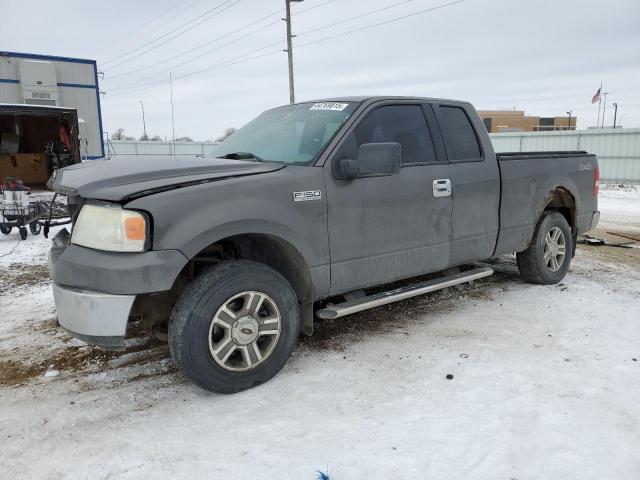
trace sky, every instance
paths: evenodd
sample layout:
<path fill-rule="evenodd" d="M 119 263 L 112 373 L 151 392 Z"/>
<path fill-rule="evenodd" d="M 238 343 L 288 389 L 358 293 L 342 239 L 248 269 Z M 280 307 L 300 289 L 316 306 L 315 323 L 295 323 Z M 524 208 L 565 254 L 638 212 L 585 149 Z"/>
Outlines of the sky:
<path fill-rule="evenodd" d="M 619 103 L 618 120 L 624 127 L 640 127 L 640 0 L 458 0 L 306 0 L 292 4 L 293 45 L 296 101 L 348 95 L 409 95 L 469 100 L 478 109 L 517 109 L 539 116 L 564 116 L 571 109 L 580 129 L 595 125 L 599 108 L 590 101 L 602 81 L 608 94 L 606 124 L 613 124 L 613 102 Z M 91 2 L 83 0 L 56 2 L 28 0 L 0 0 L 0 50 L 96 59 L 104 75 L 100 80 L 104 131 L 111 132 L 123 127 L 127 135 L 139 137 L 143 130 L 140 100 L 144 105 L 148 135 L 172 138 L 170 80 L 172 72 L 175 134 L 200 140 L 215 139 L 228 127 L 239 127 L 263 111 L 289 102 L 285 22 L 278 19 L 284 15 L 284 0 L 162 0 Z"/>

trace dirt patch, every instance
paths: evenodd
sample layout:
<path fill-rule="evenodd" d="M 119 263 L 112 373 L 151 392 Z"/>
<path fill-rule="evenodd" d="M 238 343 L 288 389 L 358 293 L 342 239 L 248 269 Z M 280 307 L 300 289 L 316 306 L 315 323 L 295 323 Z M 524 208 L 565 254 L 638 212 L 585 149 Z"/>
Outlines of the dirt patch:
<path fill-rule="evenodd" d="M 112 368 L 124 368 L 163 359 L 168 356 L 167 348 L 160 346 L 153 342 L 147 343 L 133 346 L 124 351 L 111 351 L 92 346 L 72 346 L 56 352 L 46 358 L 35 363 L 30 363 L 19 360 L 0 360 L 0 385 L 11 386 L 25 383 L 36 377 L 41 376 L 50 369 L 65 373 L 83 371 L 101 371 Z M 142 351 L 149 353 L 137 356 L 117 365 L 112 365 L 113 361 L 123 356 Z"/>
<path fill-rule="evenodd" d="M 13 263 L 4 268 L 0 272 L 0 294 L 23 287 L 33 286 L 49 282 L 49 270 L 47 265 L 28 265 L 17 263 Z"/>
<path fill-rule="evenodd" d="M 578 244 L 579 251 L 592 259 L 599 264 L 609 263 L 618 265 L 622 265 L 631 269 L 640 271 L 640 247 L 637 243 L 635 247 L 629 247 L 597 246 Z M 624 243 L 630 241 L 623 238 L 607 235 L 598 236 L 592 235 L 597 238 L 603 238 L 609 242 Z"/>
<path fill-rule="evenodd" d="M 38 365 L 27 365 L 17 361 L 8 360 L 10 361 L 0 361 L 0 385 L 6 386 L 10 386 L 22 384 L 32 378 L 43 374 L 47 370 Z"/>
<path fill-rule="evenodd" d="M 0 361 L 0 385 L 15 385 L 24 383 L 37 376 L 43 375 L 47 370 L 70 371 L 76 371 L 83 370 L 91 366 L 100 369 L 108 365 L 109 360 L 116 357 L 119 352 L 113 352 L 102 350 L 96 347 L 77 347 L 73 346 L 57 352 L 53 355 L 37 363 L 30 364 L 15 360 Z"/>

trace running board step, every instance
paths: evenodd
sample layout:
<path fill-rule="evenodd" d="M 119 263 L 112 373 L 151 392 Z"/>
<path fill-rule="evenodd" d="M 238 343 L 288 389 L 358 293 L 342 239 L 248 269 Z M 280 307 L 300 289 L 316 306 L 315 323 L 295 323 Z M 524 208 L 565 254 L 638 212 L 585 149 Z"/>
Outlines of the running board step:
<path fill-rule="evenodd" d="M 494 272 L 492 268 L 486 267 L 481 267 L 444 277 L 431 280 L 407 287 L 403 287 L 329 306 L 317 311 L 316 316 L 322 319 L 332 319 L 388 304 L 460 284 L 465 283 L 492 275 Z"/>

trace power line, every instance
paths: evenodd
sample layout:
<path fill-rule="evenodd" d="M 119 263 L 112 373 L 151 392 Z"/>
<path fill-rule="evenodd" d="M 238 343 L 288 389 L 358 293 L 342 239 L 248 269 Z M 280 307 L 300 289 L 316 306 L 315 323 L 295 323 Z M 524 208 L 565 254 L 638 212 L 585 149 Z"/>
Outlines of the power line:
<path fill-rule="evenodd" d="M 178 12 L 169 20 L 153 27 L 147 32 L 142 35 L 142 38 L 139 39 L 140 41 L 145 40 L 157 32 L 162 30 L 174 20 L 178 18 L 183 14 L 187 12 L 192 9 L 196 5 L 202 2 L 202 0 L 195 0 L 186 6 Z M 126 40 L 126 36 L 124 39 Z"/>
<path fill-rule="evenodd" d="M 143 77 L 121 87 L 119 88 L 124 88 L 136 85 L 143 81 L 156 77 L 160 74 L 165 72 L 174 70 L 174 69 L 184 65 L 223 48 L 227 46 L 235 43 L 268 27 L 276 23 L 280 23 L 279 19 L 274 22 L 271 22 L 247 34 L 230 41 L 197 56 L 177 64 L 154 73 L 154 74 Z M 277 41 L 267 46 L 271 46 L 281 42 Z M 259 51 L 265 48 L 263 47 L 257 50 Z"/>
<path fill-rule="evenodd" d="M 383 25 L 415 16 L 425 13 L 430 12 L 450 6 L 464 2 L 466 0 L 457 0 L 450 2 L 426 9 L 416 12 L 373 24 L 343 32 L 340 33 L 297 45 L 298 48 L 319 43 L 339 37 L 347 35 L 365 30 Z"/>
<path fill-rule="evenodd" d="M 296 36 L 300 36 L 304 35 L 321 30 L 322 30 L 354 20 L 378 13 L 401 5 L 413 2 L 415 0 L 404 0 L 399 2 L 389 5 L 385 7 L 370 11 L 348 18 L 335 22 L 314 28 L 303 32 L 296 35 Z"/>
<path fill-rule="evenodd" d="M 278 41 L 265 45 L 257 49 L 245 53 L 208 67 L 175 77 L 176 80 L 188 77 L 211 70 L 215 70 L 229 64 L 243 63 L 246 60 L 236 61 L 269 48 L 283 43 L 283 39 Z M 150 82 L 138 85 L 139 84 L 134 84 L 116 89 L 111 92 L 116 92 L 116 93 L 127 90 L 137 90 L 140 88 L 150 87 L 162 84 L 166 81 L 162 80 L 158 81 Z M 279 53 L 283 50 L 280 49 L 269 54 Z M 267 55 L 262 55 L 254 58 L 261 58 Z"/>
<path fill-rule="evenodd" d="M 244 30 L 249 27 L 280 13 L 282 9 L 279 9 L 254 21 L 244 25 L 234 30 L 202 44 L 158 62 L 138 68 L 137 69 L 122 73 L 110 77 L 107 79 L 111 80 L 136 73 L 184 56 L 201 48 L 217 42 L 222 39 Z M 233 41 L 223 45 L 224 46 L 229 45 L 260 31 L 269 26 L 280 22 L 280 18 L 242 36 Z M 218 50 L 223 47 L 221 46 L 179 64 L 171 67 L 168 69 L 173 69 L 184 64 L 197 59 L 214 51 Z M 157 72 L 156 74 L 162 73 L 167 70 L 163 70 L 162 72 Z M 142 80 L 150 77 L 144 77 Z"/>
<path fill-rule="evenodd" d="M 105 61 L 101 63 L 101 66 L 108 64 L 112 62 L 144 48 L 194 22 L 204 17 L 206 17 L 196 24 L 191 26 L 190 28 L 194 28 L 218 15 L 228 8 L 240 2 L 242 0 L 224 0 L 222 3 L 198 16 L 163 34 L 129 51 Z M 122 64 L 126 63 L 143 54 L 165 44 L 191 30 L 187 29 L 160 43 L 157 44 L 137 55 L 111 66 L 110 68 L 114 68 Z M 233 1 L 232 5 L 228 6 L 221 11 L 216 12 L 216 11 Z"/>
<path fill-rule="evenodd" d="M 205 18 L 188 29 L 178 33 L 175 35 L 166 39 L 162 42 L 158 43 L 139 53 L 112 66 L 109 68 L 116 68 L 121 65 L 137 58 L 173 40 L 186 33 L 191 31 L 191 29 L 196 27 L 209 20 L 219 15 L 225 11 L 239 3 L 242 0 L 236 0 L 232 3 L 225 6 L 220 10 Z M 228 0 L 219 6 L 220 7 L 231 0 Z"/>
<path fill-rule="evenodd" d="M 327 4 L 332 3 L 337 0 L 328 0 L 324 2 L 305 9 L 303 9 L 296 13 L 296 16 L 307 12 L 323 6 Z"/>
<path fill-rule="evenodd" d="M 178 2 L 174 3 L 166 9 L 157 15 L 145 22 L 140 26 L 134 29 L 139 33 L 162 17 L 167 13 L 185 2 L 187 0 L 179 0 Z M 127 36 L 122 36 L 117 40 L 108 44 L 105 44 L 96 50 L 102 51 L 120 44 L 131 39 Z M 197 3 L 202 0 L 195 0 L 187 9 Z"/>
<path fill-rule="evenodd" d="M 161 61 L 113 76 L 108 77 L 107 80 L 111 80 L 133 74 L 153 67 L 172 60 L 182 57 L 199 49 L 214 43 L 223 38 L 234 34 L 273 16 L 281 13 L 282 8 L 273 12 L 221 36 Z M 151 78 L 151 77 L 174 69 L 185 64 L 203 57 L 226 46 L 233 44 L 240 40 L 260 31 L 269 26 L 274 24 L 279 23 L 279 19 L 242 36 L 235 40 L 185 61 L 177 65 L 174 65 L 156 73 L 154 75 L 141 78 L 135 81 L 135 83 Z M 336 1 L 337 0 L 328 0 L 317 5 L 300 11 L 295 15 L 300 15 Z M 130 84 L 125 86 L 129 86 L 134 84 Z"/>
<path fill-rule="evenodd" d="M 458 4 L 466 0 L 456 0 L 439 5 L 383 21 L 325 37 L 315 40 L 297 45 L 296 48 L 312 45 L 369 29 L 398 21 Z M 254 60 L 278 53 L 280 53 L 280 50 L 275 51 L 256 56 L 242 59 L 244 57 L 265 49 L 282 42 L 281 40 L 252 51 L 212 66 L 182 75 L 174 78 L 177 80 L 187 78 L 202 73 Z M 133 91 L 166 83 L 164 81 L 154 82 L 113 90 L 117 93 L 123 91 Z M 327 25 L 322 28 L 327 28 L 331 25 Z"/>
<path fill-rule="evenodd" d="M 269 56 L 282 53 L 281 49 L 276 50 L 252 57 L 241 59 L 244 57 L 273 45 L 273 43 L 260 49 L 252 51 L 225 61 L 200 70 L 179 76 L 173 79 L 178 80 L 209 71 L 217 70 L 234 65 L 248 62 Z M 125 90 L 130 93 L 144 89 L 165 84 L 165 79 L 160 81 L 152 82 L 144 84 L 112 91 L 111 94 L 118 94 Z M 283 41 L 273 42 L 276 43 L 280 43 Z"/>

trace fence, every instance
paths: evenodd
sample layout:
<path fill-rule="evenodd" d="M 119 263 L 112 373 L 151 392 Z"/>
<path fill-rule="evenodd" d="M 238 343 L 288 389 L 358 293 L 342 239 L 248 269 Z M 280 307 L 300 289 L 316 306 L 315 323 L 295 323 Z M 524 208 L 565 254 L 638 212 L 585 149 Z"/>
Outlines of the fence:
<path fill-rule="evenodd" d="M 213 142 L 176 142 L 154 141 L 122 141 L 110 140 L 104 145 L 109 155 L 207 155 L 215 145 Z"/>
<path fill-rule="evenodd" d="M 516 132 L 494 133 L 490 135 L 496 152 L 567 150 L 585 150 L 598 156 L 602 181 L 615 182 L 640 183 L 640 128 L 628 129 L 615 129 L 544 132 Z M 126 155 L 207 155 L 216 144 L 209 142 L 193 142 L 109 141 L 106 146 L 110 154 Z"/>
<path fill-rule="evenodd" d="M 490 135 L 496 152 L 567 150 L 583 150 L 597 155 L 600 168 L 600 177 L 603 182 L 615 182 L 640 183 L 640 129 L 609 129 L 599 130 L 588 130 L 545 132 L 516 132 L 494 133 Z"/>

